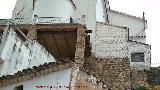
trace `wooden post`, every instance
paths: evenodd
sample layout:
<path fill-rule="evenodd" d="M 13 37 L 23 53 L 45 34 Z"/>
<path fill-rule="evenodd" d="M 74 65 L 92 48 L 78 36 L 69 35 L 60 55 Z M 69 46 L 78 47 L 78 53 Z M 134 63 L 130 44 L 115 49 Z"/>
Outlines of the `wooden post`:
<path fill-rule="evenodd" d="M 83 26 L 79 26 L 77 32 L 77 41 L 76 46 L 75 59 L 75 64 L 77 64 L 79 66 L 83 66 L 84 60 L 85 44 L 85 28 Z"/>

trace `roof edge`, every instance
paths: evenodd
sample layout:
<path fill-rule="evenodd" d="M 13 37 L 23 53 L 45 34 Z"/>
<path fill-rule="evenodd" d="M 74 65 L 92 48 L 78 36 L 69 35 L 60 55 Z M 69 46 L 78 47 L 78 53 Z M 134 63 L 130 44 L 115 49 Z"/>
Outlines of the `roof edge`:
<path fill-rule="evenodd" d="M 100 22 L 96 21 L 96 23 L 98 23 L 111 26 L 118 28 L 129 30 L 129 28 L 127 27 L 115 25 L 108 23 Z"/>
<path fill-rule="evenodd" d="M 148 21 L 143 18 L 132 15 L 118 11 L 111 9 L 106 9 L 109 11 L 121 14 L 131 17 L 137 19 L 144 21 L 144 19 L 146 23 Z"/>
<path fill-rule="evenodd" d="M 48 63 L 46 63 L 42 65 L 36 66 L 31 67 L 33 68 L 24 69 L 21 71 L 19 71 L 13 75 L 9 75 L 0 77 L 0 88 L 5 87 L 5 86 L 13 84 L 27 80 L 28 80 L 38 77 L 52 73 L 62 70 L 67 69 L 73 66 L 69 63 L 55 62 L 51 62 L 47 64 Z"/>
<path fill-rule="evenodd" d="M 135 41 L 129 40 L 128 42 L 136 43 L 145 45 L 150 46 L 151 46 L 151 45 L 144 43 Z"/>

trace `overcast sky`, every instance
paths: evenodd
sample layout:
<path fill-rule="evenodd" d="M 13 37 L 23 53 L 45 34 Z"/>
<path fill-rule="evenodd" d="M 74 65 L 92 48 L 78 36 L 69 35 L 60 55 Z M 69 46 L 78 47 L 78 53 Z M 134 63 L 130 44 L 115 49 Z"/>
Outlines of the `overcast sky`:
<path fill-rule="evenodd" d="M 143 14 L 141 13 L 145 12 L 146 19 L 148 20 L 148 29 L 146 30 L 147 34 L 147 43 L 152 45 L 152 51 L 151 49 L 152 55 L 152 66 L 159 66 L 160 64 L 160 56 L 159 52 L 160 48 L 160 40 L 159 42 L 160 36 L 160 31 L 158 27 L 159 26 L 160 14 L 160 1 L 158 0 L 108 0 L 110 1 L 110 5 L 111 9 L 117 10 L 123 12 L 134 15 L 140 17 L 142 17 Z M 9 18 L 11 17 L 12 9 L 13 11 L 16 1 L 17 0 L 0 0 L 0 19 Z"/>

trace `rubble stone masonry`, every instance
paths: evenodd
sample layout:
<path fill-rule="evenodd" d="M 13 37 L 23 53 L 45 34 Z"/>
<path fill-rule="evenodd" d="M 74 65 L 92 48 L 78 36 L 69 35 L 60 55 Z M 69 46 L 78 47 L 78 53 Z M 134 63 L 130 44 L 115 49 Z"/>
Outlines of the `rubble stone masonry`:
<path fill-rule="evenodd" d="M 106 88 L 105 90 L 110 90 L 108 89 L 115 90 L 123 90 L 130 89 L 131 84 L 130 79 L 130 70 L 129 63 L 127 58 L 122 59 L 118 58 L 112 59 L 102 59 L 90 57 L 90 58 L 85 59 L 84 67 L 86 71 L 87 72 L 91 75 L 95 76 L 98 79 L 105 84 Z"/>

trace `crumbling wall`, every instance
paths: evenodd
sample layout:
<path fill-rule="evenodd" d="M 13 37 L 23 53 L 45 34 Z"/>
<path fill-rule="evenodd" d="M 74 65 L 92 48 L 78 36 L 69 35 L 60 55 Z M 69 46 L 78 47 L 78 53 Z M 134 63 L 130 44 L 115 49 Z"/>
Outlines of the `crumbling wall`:
<path fill-rule="evenodd" d="M 88 58 L 85 60 L 84 67 L 85 69 L 89 74 L 94 76 L 104 83 L 106 87 L 106 90 L 108 89 L 119 90 L 123 90 L 130 89 L 130 84 L 131 86 L 130 79 L 130 68 L 129 64 L 128 59 L 119 59 L 121 58 L 113 59 L 104 59 L 92 58 Z"/>
<path fill-rule="evenodd" d="M 88 74 L 83 71 L 80 71 L 80 73 L 79 71 L 76 79 L 76 82 L 75 87 L 76 85 L 75 89 L 78 90 L 103 90 L 103 86 L 102 88 L 103 84 L 103 83 L 98 81 L 96 77 L 88 75 Z"/>
<path fill-rule="evenodd" d="M 142 70 L 134 69 L 131 70 L 131 81 L 133 85 L 136 84 L 140 85 L 141 84 L 153 86 L 160 86 L 160 68 L 158 67 L 150 67 L 150 68 Z"/>
<path fill-rule="evenodd" d="M 4 32 L 8 32 L 5 34 L 7 35 L 2 37 L 7 39 L 1 39 L 4 40 L 1 44 L 1 58 L 4 62 L 4 67 L 3 65 L 2 71 L 0 76 L 4 75 L 8 75 L 13 74 L 24 69 L 33 67 L 34 66 L 38 66 L 38 65 L 50 62 L 55 62 L 55 60 L 53 56 L 46 51 L 44 47 L 41 46 L 38 42 L 34 41 L 28 41 L 30 40 L 22 41 L 24 40 L 24 36 L 22 40 L 22 38 L 18 37 L 17 33 L 12 29 L 9 30 Z M 2 45 L 3 44 L 5 45 Z"/>
<path fill-rule="evenodd" d="M 150 45 L 145 44 L 137 42 L 133 42 L 131 40 L 128 44 L 129 54 L 128 55 L 130 62 L 130 64 L 131 68 L 142 69 L 148 68 L 151 67 L 151 51 L 150 53 L 151 48 Z M 144 53 L 144 62 L 131 62 L 131 54 L 133 53 L 137 53 L 135 52 L 140 52 Z"/>
<path fill-rule="evenodd" d="M 139 84 L 143 84 L 147 85 L 148 84 L 147 79 L 147 72 L 144 70 L 132 69 L 131 72 L 131 81 L 132 85 Z"/>
<path fill-rule="evenodd" d="M 95 49 L 96 53 L 95 54 L 96 57 L 105 58 L 124 58 L 128 56 L 128 49 L 127 45 L 128 37 L 128 30 L 126 28 L 110 25 L 103 24 L 101 23 L 97 23 L 97 25 L 96 36 L 95 36 L 96 38 L 95 43 L 96 41 Z"/>
<path fill-rule="evenodd" d="M 150 69 L 146 70 L 147 74 L 147 78 L 148 84 L 152 85 L 153 86 L 160 86 L 160 67 L 151 67 Z"/>

